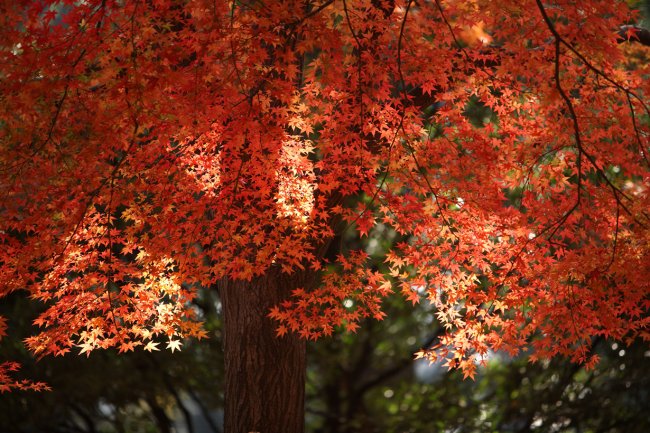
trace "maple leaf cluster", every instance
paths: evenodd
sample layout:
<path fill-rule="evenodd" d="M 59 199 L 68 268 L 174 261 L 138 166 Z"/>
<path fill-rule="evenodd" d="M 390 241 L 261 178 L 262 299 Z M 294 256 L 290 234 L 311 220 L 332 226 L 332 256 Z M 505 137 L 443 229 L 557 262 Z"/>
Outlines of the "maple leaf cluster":
<path fill-rule="evenodd" d="M 2 393 L 13 390 L 30 390 L 37 391 L 48 390 L 50 389 L 45 383 L 26 380 L 19 380 L 11 376 L 20 369 L 19 363 L 6 361 L 1 363 L 0 364 L 0 393 Z M 6 336 L 7 323 L 5 318 L 0 317 L 0 339 Z"/>
<path fill-rule="evenodd" d="M 0 296 L 21 289 L 48 307 L 35 321 L 41 331 L 26 342 L 37 355 L 62 355 L 77 346 L 82 354 L 100 348 L 156 350 L 162 340 L 174 351 L 183 337 L 205 335 L 191 302 L 197 289 L 226 278 L 251 280 L 277 265 L 288 274 L 299 269 L 321 274 L 321 286 L 300 289 L 269 313 L 279 321 L 278 335 L 292 330 L 309 339 L 330 334 L 337 325 L 353 331 L 362 317 L 382 318 L 381 299 L 396 290 L 413 303 L 425 298 L 437 307 L 437 317 L 448 330 L 439 345 L 418 355 L 433 360 L 442 356 L 471 375 L 474 360 L 492 348 L 514 354 L 526 348 L 537 357 L 564 355 L 589 363 L 588 342 L 597 335 L 620 340 L 648 339 L 650 202 L 648 105 L 649 83 L 642 68 L 629 70 L 615 30 L 635 17 L 623 2 L 604 0 L 542 2 L 538 0 L 383 2 L 364 0 L 306 2 L 148 1 L 24 1 L 4 2 L 0 22 L 0 282 Z M 365 237 L 380 223 L 404 238 L 386 256 L 387 276 L 370 270 L 364 252 L 351 251 L 328 264 L 323 254 L 341 224 Z M 466 115 L 469 106 L 481 106 L 486 115 L 478 124 Z"/>

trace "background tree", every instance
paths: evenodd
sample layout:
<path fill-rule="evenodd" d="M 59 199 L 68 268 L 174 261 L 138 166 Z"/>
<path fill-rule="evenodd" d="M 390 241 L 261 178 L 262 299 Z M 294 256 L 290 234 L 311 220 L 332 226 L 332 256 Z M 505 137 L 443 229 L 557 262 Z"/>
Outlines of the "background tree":
<path fill-rule="evenodd" d="M 593 367 L 599 358 L 591 349 L 595 338 L 648 339 L 648 112 L 644 69 L 626 70 L 618 30 L 636 17 L 627 7 L 609 2 L 467 1 L 181 2 L 98 2 L 2 2 L 0 87 L 2 295 L 24 289 L 47 306 L 34 322 L 41 329 L 26 341 L 36 356 L 117 347 L 118 351 L 178 349 L 184 336 L 204 337 L 192 300 L 201 286 L 218 288 L 224 319 L 226 432 L 300 432 L 303 428 L 304 340 L 331 334 L 336 326 L 352 331 L 368 318 L 382 319 L 381 301 L 395 289 L 414 304 L 426 297 L 445 331 L 437 343 L 417 356 L 460 368 L 469 377 L 491 349 L 515 356 L 526 350 L 533 360 L 561 355 Z M 387 272 L 381 272 L 367 252 L 357 248 L 337 252 L 331 241 L 351 229 L 364 236 L 381 224 L 400 237 L 382 259 Z M 467 118 L 472 106 L 487 114 L 480 123 Z"/>
<path fill-rule="evenodd" d="M 370 321 L 353 334 L 339 333 L 330 338 L 309 343 L 308 351 L 307 398 L 307 431 L 324 433 L 409 431 L 510 432 L 536 431 L 541 432 L 644 432 L 648 430 L 648 382 L 647 367 L 650 354 L 645 343 L 623 346 L 601 341 L 594 347 L 602 359 L 593 370 L 587 371 L 563 359 L 532 365 L 523 360 L 491 355 L 486 368 L 479 368 L 475 381 L 463 381 L 460 372 L 448 372 L 439 363 L 427 368 L 427 362 L 413 363 L 410 353 L 429 339 L 435 310 L 423 303 L 412 309 L 395 297 L 388 308 L 391 316 L 382 323 Z M 50 383 L 53 391 L 44 393 L 17 392 L 0 394 L 0 433 L 43 432 L 165 432 L 163 420 L 167 419 L 179 432 L 212 433 L 220 431 L 218 412 L 224 408 L 221 400 L 223 361 L 219 345 L 219 322 L 206 316 L 211 338 L 206 343 L 187 345 L 181 353 L 160 352 L 152 353 L 140 352 L 118 355 L 110 351 L 97 351 L 89 357 L 64 357 L 43 359 L 37 366 L 24 350 L 20 354 L 7 338 L 0 345 L 0 356 L 21 361 L 24 375 Z M 11 317 L 13 326 L 20 326 L 18 319 L 25 315 L 24 330 L 34 314 L 26 314 L 34 305 L 15 295 L 4 299 L 2 313 Z M 154 400 L 166 415 L 156 417 L 149 403 Z M 214 417 L 214 428 L 206 420 L 203 408 Z M 165 381 L 170 379 L 173 386 L 171 393 Z M 173 394 L 181 395 L 181 408 Z"/>

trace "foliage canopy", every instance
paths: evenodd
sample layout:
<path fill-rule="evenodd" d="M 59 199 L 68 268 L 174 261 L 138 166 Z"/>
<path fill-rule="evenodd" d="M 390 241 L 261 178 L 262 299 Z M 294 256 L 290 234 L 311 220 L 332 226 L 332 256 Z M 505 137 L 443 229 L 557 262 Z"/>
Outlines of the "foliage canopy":
<path fill-rule="evenodd" d="M 414 303 L 425 297 L 436 307 L 437 320 L 447 329 L 437 344 L 417 354 L 432 360 L 442 357 L 470 377 L 487 350 L 528 351 L 532 359 L 561 355 L 589 365 L 598 361 L 589 351 L 593 337 L 648 340 L 650 217 L 647 65 L 632 66 L 617 29 L 636 18 L 625 3 L 608 0 L 390 1 L 385 0 L 305 1 L 22 1 L 2 1 L 0 24 L 0 297 L 22 288 L 49 307 L 34 321 L 39 330 L 25 341 L 36 356 L 115 347 L 120 351 L 178 349 L 183 336 L 205 336 L 191 302 L 197 290 L 225 278 L 249 280 L 277 267 L 287 274 L 303 269 L 320 275 L 318 288 L 297 288 L 290 299 L 271 310 L 279 336 L 292 331 L 312 340 L 339 327 L 354 331 L 365 317 L 383 318 L 382 299 L 395 290 Z M 361 249 L 328 253 L 333 238 L 350 229 L 365 237 L 374 230 L 396 233 L 398 240 L 380 259 L 386 273 L 371 265 L 371 254 Z M 23 385 L 11 381 L 0 369 L 2 389 Z M 635 28 L 630 26 L 624 36 L 633 39 Z"/>

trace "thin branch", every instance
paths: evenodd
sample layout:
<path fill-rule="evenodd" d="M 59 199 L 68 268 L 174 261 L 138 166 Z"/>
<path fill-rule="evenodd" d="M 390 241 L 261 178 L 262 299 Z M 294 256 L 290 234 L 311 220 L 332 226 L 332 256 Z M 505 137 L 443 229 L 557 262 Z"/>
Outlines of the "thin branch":
<path fill-rule="evenodd" d="M 295 26 L 301 24 L 306 20 L 316 15 L 333 3 L 334 3 L 334 0 L 327 0 L 322 4 L 308 13 L 298 20 L 288 25 L 293 26 Z"/>
<path fill-rule="evenodd" d="M 413 360 L 410 356 L 409 358 L 405 358 L 399 361 L 395 364 L 379 372 L 372 378 L 363 383 L 356 389 L 355 394 L 362 395 L 371 389 L 395 376 L 405 369 L 413 365 Z M 428 349 L 441 334 L 445 328 L 439 327 L 430 335 L 421 346 L 412 349 L 411 354 L 422 349 Z"/>
<path fill-rule="evenodd" d="M 603 72 L 594 66 L 570 44 L 565 41 L 555 28 L 544 7 L 541 0 L 536 0 L 536 3 L 548 28 L 554 37 L 556 54 L 555 65 L 555 77 L 556 87 L 569 111 L 572 120 L 574 132 L 574 136 L 579 153 L 579 160 L 583 154 L 596 170 L 599 175 L 612 190 L 615 199 L 618 205 L 638 223 L 645 228 L 645 225 L 636 219 L 633 214 L 622 201 L 621 196 L 631 202 L 633 200 L 621 190 L 614 185 L 592 155 L 586 151 L 581 140 L 577 116 L 572 102 L 562 87 L 559 75 L 559 48 L 560 44 L 564 45 L 572 52 L 591 70 L 627 94 L 636 97 L 650 114 L 646 105 L 636 94 L 629 89 L 616 82 Z"/>
<path fill-rule="evenodd" d="M 606 267 L 605 272 L 609 270 L 615 260 L 617 249 L 619 231 L 620 213 L 620 207 L 617 202 L 616 211 L 615 230 L 612 251 L 612 255 L 610 261 Z"/>
<path fill-rule="evenodd" d="M 638 146 L 638 150 L 641 155 L 646 163 L 646 165 L 650 166 L 650 162 L 646 154 L 640 132 L 639 132 L 636 120 L 636 116 L 630 95 L 629 93 L 625 96 L 627 97 L 628 105 L 630 110 L 632 121 L 632 125 L 635 132 L 635 136 L 637 140 Z"/>
<path fill-rule="evenodd" d="M 585 66 L 596 74 L 600 76 L 615 87 L 620 90 L 636 98 L 645 109 L 646 113 L 650 115 L 650 109 L 645 102 L 644 99 L 630 89 L 619 83 L 613 79 L 611 77 L 588 61 L 585 56 L 580 53 L 577 49 L 563 38 L 556 29 L 549 17 L 541 1 L 542 0 L 536 0 L 537 5 L 547 26 L 555 38 L 563 44 L 581 60 Z"/>

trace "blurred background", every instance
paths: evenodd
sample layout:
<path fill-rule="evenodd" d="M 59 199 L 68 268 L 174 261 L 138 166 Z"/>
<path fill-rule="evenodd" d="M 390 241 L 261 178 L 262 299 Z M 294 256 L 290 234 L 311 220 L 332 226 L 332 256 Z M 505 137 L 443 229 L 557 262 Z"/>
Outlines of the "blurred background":
<path fill-rule="evenodd" d="M 505 432 L 650 433 L 650 348 L 640 343 L 625 346 L 603 340 L 593 341 L 593 348 L 603 359 L 594 370 L 587 371 L 565 360 L 528 364 L 525 359 L 511 359 L 497 353 L 490 356 L 485 367 L 480 367 L 475 381 L 463 379 L 459 372 L 449 372 L 440 365 L 413 360 L 412 352 L 427 345 L 442 332 L 435 322 L 432 309 L 424 303 L 412 307 L 397 297 L 386 303 L 388 315 L 384 322 L 369 321 L 355 334 L 340 334 L 310 344 L 308 348 L 307 433 Z M 0 340 L 0 358 L 18 360 L 23 363 L 19 376 L 47 382 L 53 389 L 48 392 L 15 392 L 0 394 L 0 433 L 59 433 L 217 433 L 222 430 L 223 366 L 220 344 L 221 330 L 218 298 L 207 291 L 195 303 L 203 313 L 210 338 L 199 342 L 187 341 L 181 352 L 138 352 L 118 355 L 113 351 L 94 351 L 89 357 L 72 355 L 36 361 L 27 354 L 16 335 Z M 11 329 L 29 330 L 35 313 L 34 304 L 18 293 L 1 301 L 0 313 L 10 318 Z"/>

